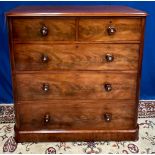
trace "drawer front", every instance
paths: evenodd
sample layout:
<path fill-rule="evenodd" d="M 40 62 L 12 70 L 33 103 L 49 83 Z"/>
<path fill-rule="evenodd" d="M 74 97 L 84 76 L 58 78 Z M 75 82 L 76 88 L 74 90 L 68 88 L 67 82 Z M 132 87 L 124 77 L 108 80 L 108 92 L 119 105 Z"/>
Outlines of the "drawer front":
<path fill-rule="evenodd" d="M 41 100 L 62 99 L 135 99 L 136 91 L 136 74 L 124 74 L 108 73 L 104 72 L 104 73 L 97 72 L 91 73 L 93 72 L 62 72 L 56 73 L 52 72 L 47 74 L 41 73 L 43 74 L 17 74 L 16 77 L 16 89 L 18 100 L 24 101 L 25 100 Z"/>
<path fill-rule="evenodd" d="M 139 41 L 141 36 L 141 19 L 139 18 L 81 18 L 79 21 L 79 40 L 82 41 L 87 41 L 85 40 L 92 41 Z"/>
<path fill-rule="evenodd" d="M 130 129 L 135 128 L 136 124 L 135 119 L 136 114 L 134 113 L 136 106 L 135 101 L 126 100 L 116 101 L 118 100 L 108 101 L 98 100 L 94 101 L 84 100 L 55 100 L 48 102 L 24 102 L 23 105 L 21 101 L 16 107 L 18 109 L 19 121 L 18 123 L 21 130 L 52 130 L 50 129 L 57 130 L 62 130 L 69 129 L 67 130 L 76 129 L 83 129 L 81 130 L 87 129 L 91 130 L 96 129 Z"/>
<path fill-rule="evenodd" d="M 40 44 L 42 45 L 34 44 L 16 44 L 14 45 L 15 65 L 17 70 L 31 70 L 33 71 L 38 70 L 36 71 L 43 70 L 137 70 L 138 65 L 139 45 L 137 44 L 75 44 L 71 45 L 67 44 L 57 45 L 58 44 L 53 45 L 47 44 L 48 45 Z"/>
<path fill-rule="evenodd" d="M 22 41 L 26 42 L 27 41 L 49 41 L 47 40 L 56 41 L 71 41 L 75 40 L 75 19 L 73 18 L 50 18 L 42 17 L 44 18 L 38 17 L 40 18 L 17 18 L 13 19 L 12 23 L 13 29 L 13 39 L 16 41 Z"/>

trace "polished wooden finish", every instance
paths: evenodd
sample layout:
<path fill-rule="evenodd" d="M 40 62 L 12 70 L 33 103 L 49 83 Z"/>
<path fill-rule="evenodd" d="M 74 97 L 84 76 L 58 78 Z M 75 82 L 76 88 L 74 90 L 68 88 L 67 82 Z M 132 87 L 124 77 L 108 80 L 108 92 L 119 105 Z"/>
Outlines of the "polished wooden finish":
<path fill-rule="evenodd" d="M 135 116 L 134 112 L 135 106 L 135 100 L 115 100 L 112 102 L 109 100 L 53 100 L 49 102 L 45 101 L 43 105 L 40 101 L 34 104 L 34 102 L 30 101 L 19 102 L 17 106 L 18 111 L 20 116 L 19 119 L 19 130 L 25 131 L 30 130 L 34 131 L 38 130 L 78 130 L 82 129 L 87 130 L 112 130 L 115 126 L 115 129 L 125 130 L 130 129 L 136 128 L 137 124 L 135 121 Z M 111 120 L 107 119 L 111 116 Z"/>
<path fill-rule="evenodd" d="M 109 5 L 101 6 L 97 5 L 99 6 L 24 6 L 18 7 L 8 12 L 7 15 L 8 16 L 14 17 L 25 16 L 31 17 L 32 16 L 67 16 L 113 16 L 111 17 L 118 16 L 140 16 L 144 17 L 148 14 L 146 12 L 138 10 L 125 6 L 113 6 Z"/>
<path fill-rule="evenodd" d="M 40 100 L 63 99 L 117 99 L 135 99 L 136 89 L 136 75 L 135 73 L 131 74 L 121 74 L 109 73 L 103 72 L 105 73 L 95 72 L 96 73 L 90 72 L 59 72 L 61 73 L 43 74 L 17 74 L 16 77 L 16 91 L 18 98 L 18 100 Z M 112 89 L 109 93 L 105 87 L 106 83 L 110 83 L 112 88 Z"/>
<path fill-rule="evenodd" d="M 52 18 L 17 18 L 12 21 L 13 32 L 13 40 L 18 41 L 18 40 L 23 41 L 45 41 L 49 40 L 56 41 L 74 41 L 75 39 L 75 22 L 74 18 Z M 48 33 L 46 35 L 42 33 L 44 27 L 48 28 L 47 29 L 44 33 Z"/>
<path fill-rule="evenodd" d="M 59 130 L 51 131 L 53 130 L 27 131 L 17 130 L 15 126 L 15 138 L 17 142 L 39 142 L 49 142 L 53 141 L 55 142 L 59 142 L 70 141 L 68 142 L 75 141 L 82 141 L 80 140 L 87 141 L 102 141 L 103 139 L 106 141 L 110 141 L 108 140 L 115 141 L 124 141 L 128 140 L 133 141 L 138 140 L 138 136 L 139 130 L 138 125 L 137 128 L 129 130 L 89 130 Z"/>
<path fill-rule="evenodd" d="M 42 7 L 38 6 L 32 6 L 30 7 L 19 7 L 7 13 L 9 33 L 13 88 L 16 115 L 15 136 L 17 142 L 34 141 L 34 142 L 45 141 L 82 141 L 113 140 L 117 141 L 126 140 L 138 140 L 138 131 L 137 118 L 139 91 L 144 34 L 146 13 L 132 8 L 121 6 L 46 6 Z"/>
<path fill-rule="evenodd" d="M 16 70 L 23 71 L 21 70 L 30 71 L 34 71 L 57 70 L 127 70 L 131 71 L 132 70 L 137 71 L 138 67 L 138 60 L 139 50 L 140 48 L 138 44 L 82 44 L 78 43 L 80 44 L 71 44 L 73 45 L 67 44 L 40 44 L 42 45 L 34 44 L 20 44 L 15 44 L 14 47 L 15 64 Z M 108 59 L 109 53 L 112 57 L 113 61 L 108 61 L 109 57 Z"/>
<path fill-rule="evenodd" d="M 88 18 L 80 18 L 79 23 L 79 40 L 82 41 L 87 41 L 85 40 L 94 41 L 104 41 L 102 40 L 111 41 L 121 41 L 125 40 L 127 41 L 134 40 L 132 41 L 140 40 L 141 34 L 141 26 L 140 28 L 141 23 L 141 19 L 139 18 L 121 18 L 117 17 L 113 18 L 90 18 L 86 17 Z M 109 31 L 109 27 L 110 27 L 112 26 L 115 31 L 111 31 L 114 33 L 110 33 Z"/>

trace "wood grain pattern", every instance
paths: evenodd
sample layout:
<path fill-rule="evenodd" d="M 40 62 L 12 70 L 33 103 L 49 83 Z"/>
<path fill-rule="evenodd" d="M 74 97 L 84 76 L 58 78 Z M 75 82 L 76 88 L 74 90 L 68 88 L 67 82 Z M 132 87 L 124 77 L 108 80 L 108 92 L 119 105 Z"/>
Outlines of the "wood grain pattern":
<path fill-rule="evenodd" d="M 69 45 L 63 44 L 40 44 L 42 45 L 34 44 L 15 44 L 14 47 L 15 62 L 16 70 L 23 71 L 32 71 L 65 70 L 131 70 L 137 70 L 138 65 L 139 45 L 137 44 L 72 44 L 74 45 L 67 44 Z M 105 58 L 106 54 L 112 54 L 113 58 L 115 59 L 111 62 L 107 62 Z M 48 61 L 44 63 L 42 61 L 42 56 L 45 55 L 48 57 Z"/>
<path fill-rule="evenodd" d="M 14 40 L 27 41 L 45 41 L 49 40 L 60 41 L 74 41 L 75 39 L 75 21 L 74 17 L 66 18 L 59 17 L 55 18 L 44 18 L 46 17 L 42 18 L 30 17 L 28 18 L 15 18 L 12 23 L 13 27 L 13 38 Z M 48 29 L 48 35 L 43 37 L 40 31 L 43 26 L 46 26 Z"/>
<path fill-rule="evenodd" d="M 138 111 L 139 103 L 140 89 L 141 76 L 142 68 L 142 62 L 143 54 L 144 42 L 144 38 L 145 28 L 146 18 L 144 18 L 146 17 L 142 18 L 142 23 L 141 28 L 142 26 L 141 44 L 139 53 L 138 68 L 137 82 L 136 91 L 136 104 L 137 102 L 136 106 L 135 111 L 136 112 Z M 135 114 L 137 114 L 136 119 L 137 117 L 137 122 L 138 120 L 138 113 Z"/>
<path fill-rule="evenodd" d="M 135 115 L 134 111 L 135 107 L 135 100 L 115 100 L 111 101 L 101 100 L 93 100 L 95 101 L 89 100 L 53 100 L 48 102 L 45 101 L 43 105 L 42 102 L 26 102 L 17 104 L 17 108 L 20 116 L 19 119 L 19 130 L 27 130 L 31 131 L 36 130 L 115 130 L 119 129 L 123 130 L 136 128 L 137 124 L 134 120 L 135 119 Z M 113 116 L 110 122 L 106 122 L 104 118 L 104 114 L 109 113 Z M 47 113 L 50 118 L 49 122 L 47 123 L 44 122 L 44 118 Z"/>
<path fill-rule="evenodd" d="M 80 18 L 79 23 L 79 40 L 82 41 L 88 40 L 91 41 L 104 41 L 102 40 L 111 41 L 120 41 L 127 40 L 125 41 L 136 40 L 134 41 L 140 40 L 141 34 L 141 19 L 139 18 L 99 18 L 90 18 L 86 17 L 88 18 Z M 112 26 L 116 28 L 116 33 L 112 35 L 109 35 L 107 31 L 107 30 L 109 26 Z"/>
<path fill-rule="evenodd" d="M 84 6 L 73 6 L 69 5 L 71 6 L 20 6 L 8 12 L 7 11 L 7 16 L 12 16 L 10 17 L 17 16 L 29 16 L 27 17 L 36 16 L 75 16 L 114 16 L 147 16 L 147 13 L 143 11 L 138 10 L 125 6 L 116 6 L 108 5 Z"/>
<path fill-rule="evenodd" d="M 49 131 L 48 130 L 44 131 L 23 131 L 17 130 L 15 127 L 15 138 L 17 142 L 39 142 L 37 141 L 44 142 L 46 141 L 51 142 L 61 142 L 70 141 L 68 142 L 77 141 L 89 141 L 87 142 L 94 141 L 104 141 L 102 140 L 109 141 L 133 141 L 138 140 L 138 135 L 139 131 L 138 125 L 136 129 L 128 130 L 68 130 L 64 131 L 59 130 Z"/>
<path fill-rule="evenodd" d="M 39 75 L 41 74 L 17 74 L 16 77 L 17 86 L 16 87 L 16 91 L 18 95 L 18 100 L 39 100 L 62 99 L 135 99 L 136 79 L 136 74 L 116 74 L 112 72 L 110 73 L 82 72 L 81 73 L 77 72 L 60 72 L 56 73 L 46 74 Z M 105 84 L 109 82 L 112 86 L 112 91 L 108 92 L 105 91 L 104 84 Z M 42 90 L 43 86 L 44 83 L 49 85 L 49 91 L 45 92 Z"/>
<path fill-rule="evenodd" d="M 19 7 L 7 13 L 7 17 L 9 25 L 9 33 L 13 86 L 16 118 L 15 133 L 16 142 L 20 142 L 59 141 L 84 141 L 113 140 L 117 141 L 124 140 L 138 140 L 138 134 L 137 115 L 142 55 L 145 17 L 147 13 L 127 7 L 121 6 L 43 6 L 34 6 L 30 7 Z M 105 53 L 114 55 L 114 61 L 107 63 L 105 60 Z M 48 56 L 48 62 L 43 64 L 41 60 L 42 54 Z M 106 114 L 112 114 L 112 118 L 110 122 L 106 122 L 105 118 L 109 119 L 111 115 L 103 115 Z M 109 34 L 106 28 L 111 27 Z M 112 91 L 107 92 L 105 88 Z M 45 28 L 40 31 L 43 26 Z M 40 33 L 43 32 L 45 36 Z"/>

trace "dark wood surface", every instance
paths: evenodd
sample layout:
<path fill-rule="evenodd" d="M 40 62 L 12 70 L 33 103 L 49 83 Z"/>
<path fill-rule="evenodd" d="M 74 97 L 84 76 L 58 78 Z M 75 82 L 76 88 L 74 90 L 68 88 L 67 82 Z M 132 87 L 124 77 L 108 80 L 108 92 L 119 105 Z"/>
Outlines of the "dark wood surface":
<path fill-rule="evenodd" d="M 103 40 L 110 41 L 122 41 L 124 40 L 129 41 L 133 40 L 134 41 L 140 40 L 141 34 L 141 19 L 139 18 L 122 18 L 116 17 L 118 18 L 80 18 L 79 21 L 79 40 L 82 41 L 105 41 Z M 108 27 L 110 27 L 110 26 L 115 28 L 116 30 L 116 32 L 114 34 L 110 35 L 108 33 Z"/>
<path fill-rule="evenodd" d="M 37 17 L 25 18 L 21 17 L 23 18 L 16 18 L 14 19 L 12 24 L 13 28 L 13 40 L 17 42 L 20 41 L 24 42 L 37 41 L 91 41 L 107 41 L 105 42 L 112 41 L 139 41 L 141 37 L 141 19 L 139 18 L 121 18 L 117 17 L 113 18 L 100 18 L 94 17 L 96 18 L 88 17 L 75 18 L 71 17 L 66 18 L 64 17 L 47 17 L 41 18 Z M 43 26 L 47 27 L 48 34 L 44 37 L 40 32 Z M 116 31 L 113 35 L 109 35 L 108 30 L 109 27 L 113 27 L 117 30 Z M 75 33 L 76 35 L 77 33 L 77 39 L 76 37 Z M 78 21 L 78 23 L 75 22 Z"/>
<path fill-rule="evenodd" d="M 104 70 L 108 71 L 113 70 L 130 70 L 137 71 L 138 67 L 139 44 L 79 44 L 43 44 L 39 44 L 39 46 L 36 42 L 35 44 L 15 44 L 14 46 L 15 66 L 16 70 L 21 71 L 38 71 L 61 70 Z M 113 59 L 112 61 L 108 62 L 106 58 L 107 54 L 108 54 L 112 55 Z M 47 60 L 43 61 L 47 56 Z"/>
<path fill-rule="evenodd" d="M 31 141 L 71 141 L 110 140 L 134 140 L 138 139 L 137 115 L 141 69 L 145 22 L 145 12 L 121 6 L 80 6 L 72 7 L 68 6 L 64 7 L 43 7 L 20 7 L 7 13 L 9 29 L 10 48 L 12 69 L 13 90 L 14 96 L 16 120 L 15 133 L 15 137 L 18 142 Z M 113 55 L 113 60 L 108 62 L 104 55 L 109 54 Z M 50 123 L 45 125 L 42 121 Z M 52 117 L 54 121 L 48 119 Z"/>
<path fill-rule="evenodd" d="M 17 142 L 52 142 L 63 142 L 67 141 L 71 142 L 76 141 L 89 141 L 87 142 L 94 141 L 110 141 L 108 140 L 115 141 L 136 141 L 138 140 L 138 136 L 139 130 L 138 125 L 137 128 L 130 130 L 65 130 L 67 131 L 61 130 L 53 130 L 55 131 L 49 130 L 31 131 L 25 131 L 17 130 L 15 127 L 15 138 Z"/>
<path fill-rule="evenodd" d="M 137 113 L 136 111 L 138 111 L 139 104 L 140 89 L 141 74 L 142 70 L 142 63 L 143 55 L 144 41 L 145 26 L 146 21 L 146 17 L 142 18 L 142 24 L 141 25 L 142 29 L 141 42 L 140 46 L 141 44 L 139 53 L 138 68 L 138 73 L 137 80 L 136 95 L 136 102 L 137 104 L 136 105 L 135 112 L 137 114 L 136 119 L 137 117 L 137 122 L 138 120 L 138 112 Z"/>
<path fill-rule="evenodd" d="M 14 9 L 7 13 L 7 16 L 146 16 L 147 14 L 146 12 L 138 10 L 125 6 L 110 6 L 103 5 L 105 6 L 21 6 Z"/>
<path fill-rule="evenodd" d="M 60 41 L 66 41 L 64 40 L 70 41 L 74 41 L 75 39 L 75 22 L 74 18 L 70 18 L 72 17 L 68 18 L 28 18 L 20 18 L 14 19 L 12 23 L 13 31 L 13 39 L 16 41 L 20 40 L 21 41 L 45 41 L 49 40 Z M 47 28 L 48 34 L 45 36 L 42 35 L 41 32 L 40 32 L 43 26 L 46 26 Z"/>
<path fill-rule="evenodd" d="M 63 99 L 135 99 L 136 89 L 136 75 L 135 73 L 131 74 L 116 74 L 112 72 L 110 73 L 102 72 L 104 73 L 82 72 L 57 72 L 59 73 L 43 74 L 17 74 L 16 77 L 16 91 L 18 98 L 18 100 L 40 100 Z M 112 90 L 108 92 L 105 89 L 105 85 L 106 83 L 111 84 Z M 46 92 L 43 90 L 44 84 L 47 84 L 50 89 Z"/>
<path fill-rule="evenodd" d="M 135 100 L 113 100 L 112 102 L 109 100 L 52 100 L 43 104 L 39 101 L 35 102 L 19 102 L 17 106 L 18 111 L 20 116 L 19 119 L 19 130 L 75 130 L 114 130 L 121 129 L 119 130 L 131 129 L 135 128 L 137 125 L 134 120 L 135 120 L 135 115 L 134 111 L 135 107 Z M 110 114 L 111 116 L 110 120 L 108 123 L 104 117 L 105 114 Z M 49 122 L 45 122 L 45 118 L 47 114 L 49 117 Z"/>

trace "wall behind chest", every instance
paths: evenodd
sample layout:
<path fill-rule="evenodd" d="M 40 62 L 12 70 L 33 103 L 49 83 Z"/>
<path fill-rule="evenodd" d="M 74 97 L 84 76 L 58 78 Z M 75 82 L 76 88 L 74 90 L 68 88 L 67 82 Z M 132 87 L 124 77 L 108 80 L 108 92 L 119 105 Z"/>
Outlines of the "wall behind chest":
<path fill-rule="evenodd" d="M 154 58 L 155 58 L 154 45 L 154 39 L 155 33 L 154 29 L 155 25 L 154 18 L 155 20 L 155 2 L 58 2 L 54 1 L 56 2 L 0 2 L 0 103 L 11 103 L 13 102 L 12 91 L 11 74 L 11 70 L 9 56 L 8 42 L 7 25 L 5 16 L 5 12 L 6 12 L 11 9 L 21 5 L 124 5 L 128 6 L 145 11 L 149 14 L 146 21 L 145 41 L 142 70 L 141 88 L 140 91 L 140 99 L 155 99 L 155 81 L 154 83 L 155 76 L 155 72 L 153 68 L 155 67 L 155 63 Z"/>

